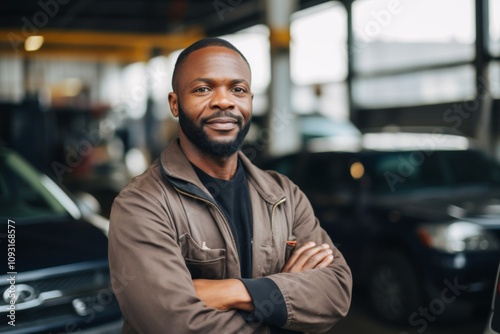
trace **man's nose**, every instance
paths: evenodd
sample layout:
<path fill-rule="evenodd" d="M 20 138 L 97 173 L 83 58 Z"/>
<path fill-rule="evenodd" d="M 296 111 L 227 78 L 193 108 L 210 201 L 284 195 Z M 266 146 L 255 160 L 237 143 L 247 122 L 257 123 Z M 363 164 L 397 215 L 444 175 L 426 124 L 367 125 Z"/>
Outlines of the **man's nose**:
<path fill-rule="evenodd" d="M 210 107 L 222 110 L 233 109 L 235 105 L 233 98 L 233 97 L 230 92 L 226 89 L 222 88 L 218 88 L 214 90 L 210 103 Z"/>

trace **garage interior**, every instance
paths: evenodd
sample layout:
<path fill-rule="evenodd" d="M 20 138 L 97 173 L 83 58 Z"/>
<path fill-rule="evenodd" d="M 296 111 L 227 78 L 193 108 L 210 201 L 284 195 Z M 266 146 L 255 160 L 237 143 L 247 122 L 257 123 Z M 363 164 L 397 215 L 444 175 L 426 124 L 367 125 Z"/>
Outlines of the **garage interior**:
<path fill-rule="evenodd" d="M 225 37 L 247 54 L 253 72 L 254 112 L 252 127 L 245 148 L 253 160 L 258 162 L 306 149 L 310 139 L 339 136 L 407 132 L 466 136 L 473 146 L 500 162 L 500 0 L 215 0 L 211 1 L 193 0 L 20 0 L 0 3 L 0 143 L 18 153 L 30 164 L 72 193 L 93 195 L 95 207 L 104 218 L 108 218 L 113 199 L 132 177 L 143 172 L 177 134 L 177 120 L 171 116 L 167 101 L 173 66 L 179 51 L 202 37 Z M 419 325 L 386 323 L 370 313 L 363 292 L 355 293 L 350 315 L 333 328 L 335 333 L 421 333 Z M 427 321 L 425 333 L 482 333 L 486 327 L 488 309 L 459 321 Z M 429 148 L 434 142 L 414 142 L 419 149 Z"/>

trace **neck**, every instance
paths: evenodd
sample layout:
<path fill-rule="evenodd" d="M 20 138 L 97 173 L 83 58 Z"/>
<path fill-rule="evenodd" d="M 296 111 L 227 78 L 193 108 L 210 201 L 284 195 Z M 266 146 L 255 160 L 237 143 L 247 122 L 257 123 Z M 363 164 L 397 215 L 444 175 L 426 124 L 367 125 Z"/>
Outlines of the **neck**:
<path fill-rule="evenodd" d="M 206 173 L 212 177 L 225 180 L 229 180 L 233 178 L 237 170 L 238 156 L 237 152 L 228 157 L 223 157 L 215 156 L 201 150 L 186 137 L 181 132 L 180 137 L 180 146 L 183 152 L 186 156 L 188 160 Z"/>

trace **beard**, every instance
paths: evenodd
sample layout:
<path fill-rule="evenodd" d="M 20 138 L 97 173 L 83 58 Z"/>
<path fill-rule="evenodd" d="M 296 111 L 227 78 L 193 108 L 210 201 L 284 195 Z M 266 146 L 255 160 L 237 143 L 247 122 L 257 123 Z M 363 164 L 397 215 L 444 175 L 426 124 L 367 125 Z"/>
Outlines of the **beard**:
<path fill-rule="evenodd" d="M 179 124 L 182 131 L 191 142 L 203 151 L 213 156 L 226 158 L 233 155 L 241 148 L 243 141 L 249 130 L 251 124 L 250 119 L 243 127 L 243 117 L 232 115 L 230 111 L 221 110 L 216 112 L 209 117 L 200 119 L 202 124 L 198 125 L 191 121 L 186 115 L 179 102 L 178 104 L 179 118 Z M 219 141 L 211 139 L 204 130 L 205 123 L 214 118 L 218 118 L 220 117 L 227 117 L 236 120 L 239 130 L 234 140 L 224 141 Z"/>

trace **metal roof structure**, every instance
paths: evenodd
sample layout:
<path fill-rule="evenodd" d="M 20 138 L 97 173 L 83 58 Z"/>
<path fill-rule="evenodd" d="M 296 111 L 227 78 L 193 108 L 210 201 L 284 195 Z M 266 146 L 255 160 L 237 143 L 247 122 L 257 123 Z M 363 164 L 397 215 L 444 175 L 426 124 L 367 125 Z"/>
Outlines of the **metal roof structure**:
<path fill-rule="evenodd" d="M 217 36 L 232 33 L 251 26 L 265 22 L 264 1 L 260 0 L 73 0 L 21 0 L 17 1 L 5 1 L 0 4 L 0 55 L 24 52 L 22 42 L 31 35 L 43 35 L 44 44 L 38 55 L 55 56 L 69 56 L 115 58 L 125 62 L 149 59 L 152 52 L 165 54 L 184 47 L 203 36 Z M 325 2 L 325 0 L 299 0 L 297 9 L 303 9 Z"/>

